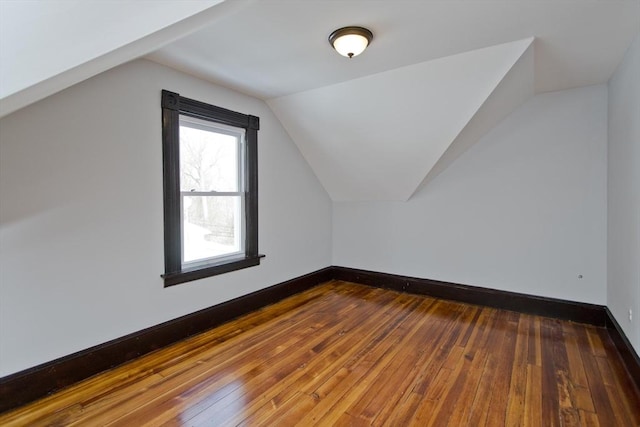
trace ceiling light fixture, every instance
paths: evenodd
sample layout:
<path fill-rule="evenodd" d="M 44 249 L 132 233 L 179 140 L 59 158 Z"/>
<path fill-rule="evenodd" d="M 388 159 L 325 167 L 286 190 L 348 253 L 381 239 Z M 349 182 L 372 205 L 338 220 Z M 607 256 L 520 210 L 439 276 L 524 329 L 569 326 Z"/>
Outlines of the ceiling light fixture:
<path fill-rule="evenodd" d="M 362 27 L 350 26 L 334 30 L 329 37 L 329 42 L 335 50 L 343 56 L 351 58 L 358 55 L 363 52 L 373 39 L 373 35 L 371 31 Z"/>

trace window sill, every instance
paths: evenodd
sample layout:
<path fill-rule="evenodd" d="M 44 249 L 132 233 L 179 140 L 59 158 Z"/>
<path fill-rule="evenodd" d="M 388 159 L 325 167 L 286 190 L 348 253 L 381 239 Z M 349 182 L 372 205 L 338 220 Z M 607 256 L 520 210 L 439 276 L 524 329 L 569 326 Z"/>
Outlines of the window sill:
<path fill-rule="evenodd" d="M 166 274 L 161 276 L 164 280 L 164 287 L 167 287 L 200 279 L 226 273 L 258 265 L 260 264 L 260 259 L 266 256 L 261 254 L 255 257 L 249 257 L 241 258 L 236 260 L 220 262 L 219 264 L 210 264 L 206 266 L 201 266 L 183 270 L 179 272 Z"/>

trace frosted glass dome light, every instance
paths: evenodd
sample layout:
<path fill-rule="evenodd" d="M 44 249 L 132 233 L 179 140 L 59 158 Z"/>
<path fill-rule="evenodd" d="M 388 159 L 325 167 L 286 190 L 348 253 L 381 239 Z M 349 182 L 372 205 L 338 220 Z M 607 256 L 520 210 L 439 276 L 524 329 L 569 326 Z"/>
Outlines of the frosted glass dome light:
<path fill-rule="evenodd" d="M 365 50 L 373 38 L 373 35 L 371 31 L 362 27 L 345 27 L 334 31 L 329 37 L 329 42 L 337 52 L 346 57 L 351 58 L 360 54 Z"/>

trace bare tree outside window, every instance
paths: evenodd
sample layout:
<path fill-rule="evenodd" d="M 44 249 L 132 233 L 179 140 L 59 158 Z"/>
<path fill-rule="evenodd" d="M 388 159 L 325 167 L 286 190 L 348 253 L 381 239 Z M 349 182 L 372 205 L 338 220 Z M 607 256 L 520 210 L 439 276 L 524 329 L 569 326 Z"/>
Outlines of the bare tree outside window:
<path fill-rule="evenodd" d="M 181 120 L 180 131 L 180 177 L 182 201 L 184 244 L 183 262 L 190 262 L 222 255 L 240 252 L 240 235 L 241 229 L 238 225 L 241 212 L 241 196 L 230 194 L 240 192 L 239 162 L 241 146 L 238 132 L 233 136 L 215 128 L 208 128 L 198 123 L 193 123 L 193 119 Z"/>

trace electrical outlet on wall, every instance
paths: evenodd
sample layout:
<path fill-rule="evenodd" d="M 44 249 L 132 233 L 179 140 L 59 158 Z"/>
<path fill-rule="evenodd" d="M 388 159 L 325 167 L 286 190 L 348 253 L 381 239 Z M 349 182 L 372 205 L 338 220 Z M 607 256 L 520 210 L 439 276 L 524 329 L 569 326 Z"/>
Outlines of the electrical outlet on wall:
<path fill-rule="evenodd" d="M 632 322 L 633 318 L 633 312 L 631 308 L 628 311 L 628 316 L 629 322 Z"/>

